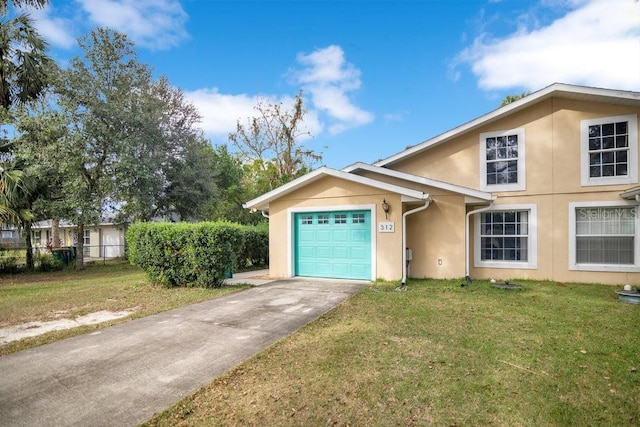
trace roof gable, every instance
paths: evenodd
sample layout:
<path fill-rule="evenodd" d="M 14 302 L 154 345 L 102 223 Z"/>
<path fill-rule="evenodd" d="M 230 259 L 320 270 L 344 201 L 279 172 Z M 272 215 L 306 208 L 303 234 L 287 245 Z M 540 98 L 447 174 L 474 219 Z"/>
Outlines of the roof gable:
<path fill-rule="evenodd" d="M 344 168 L 343 171 L 350 173 L 354 173 L 359 170 L 363 170 L 416 183 L 452 192 L 477 199 L 489 201 L 494 199 L 494 196 L 490 193 L 469 188 L 412 174 L 359 162 Z"/>
<path fill-rule="evenodd" d="M 334 177 L 348 181 L 365 185 L 386 191 L 392 192 L 413 200 L 424 200 L 429 196 L 423 192 L 404 187 L 383 182 L 342 171 L 337 170 L 326 167 L 322 167 L 279 187 L 261 196 L 249 201 L 243 205 L 244 208 L 254 210 L 268 210 L 270 202 L 276 200 L 285 195 L 325 177 Z"/>
<path fill-rule="evenodd" d="M 380 167 L 387 166 L 444 143 L 453 138 L 508 116 L 552 97 L 598 102 L 621 105 L 640 106 L 640 92 L 614 90 L 556 83 L 500 108 L 499 108 L 450 130 L 380 161 L 373 164 Z"/>

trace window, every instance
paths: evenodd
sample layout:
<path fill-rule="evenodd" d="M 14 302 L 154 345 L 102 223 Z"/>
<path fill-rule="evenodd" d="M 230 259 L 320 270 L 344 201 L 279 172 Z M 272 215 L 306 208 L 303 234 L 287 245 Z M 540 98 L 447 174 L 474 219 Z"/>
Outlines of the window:
<path fill-rule="evenodd" d="M 345 214 L 335 214 L 335 224 L 346 224 L 347 222 L 347 215 Z"/>
<path fill-rule="evenodd" d="M 329 224 L 329 215 L 327 214 L 319 214 L 318 217 L 318 224 Z"/>
<path fill-rule="evenodd" d="M 308 225 L 313 224 L 313 216 L 311 215 L 302 215 L 301 218 L 301 223 L 304 225 Z"/>
<path fill-rule="evenodd" d="M 352 223 L 357 224 L 364 224 L 365 222 L 365 214 L 363 213 L 354 213 L 352 217 Z"/>
<path fill-rule="evenodd" d="M 626 115 L 581 121 L 580 131 L 581 135 L 581 165 L 582 186 L 599 185 L 624 184 L 637 183 L 637 143 L 637 115 Z"/>
<path fill-rule="evenodd" d="M 84 247 L 83 248 L 83 252 L 84 256 L 90 256 L 90 246 L 91 242 L 90 235 L 90 230 L 86 228 L 83 232 L 83 243 Z"/>
<path fill-rule="evenodd" d="M 40 246 L 41 244 L 41 230 L 38 230 L 33 232 L 34 240 L 35 245 Z"/>
<path fill-rule="evenodd" d="M 524 129 L 513 129 L 515 130 L 485 133 L 480 134 L 480 156 L 481 186 L 484 191 L 516 191 L 525 189 L 525 164 L 524 157 L 525 153 L 524 134 Z"/>
<path fill-rule="evenodd" d="M 570 269 L 577 270 L 600 271 L 636 271 L 638 247 L 637 227 L 638 209 L 636 205 L 625 203 L 609 203 L 595 202 L 583 204 L 574 203 L 570 204 Z"/>
<path fill-rule="evenodd" d="M 537 254 L 536 205 L 510 205 L 496 207 L 496 209 L 483 212 L 475 215 L 475 244 L 474 249 L 475 267 L 516 268 L 522 268 L 533 269 L 537 268 Z"/>

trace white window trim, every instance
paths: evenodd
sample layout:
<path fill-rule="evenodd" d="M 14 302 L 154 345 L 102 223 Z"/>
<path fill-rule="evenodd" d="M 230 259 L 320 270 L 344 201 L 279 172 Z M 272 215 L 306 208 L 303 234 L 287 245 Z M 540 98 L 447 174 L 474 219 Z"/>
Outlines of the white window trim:
<path fill-rule="evenodd" d="M 474 215 L 474 267 L 479 268 L 525 269 L 537 269 L 537 204 L 514 204 L 512 205 L 495 205 L 490 209 Z M 483 261 L 481 258 L 481 238 L 480 236 L 481 226 L 480 222 L 482 213 L 501 211 L 525 211 L 529 211 L 528 226 L 528 252 L 529 258 L 527 262 L 513 261 Z"/>
<path fill-rule="evenodd" d="M 617 201 L 605 202 L 569 202 L 569 270 L 582 271 L 619 272 L 636 272 L 640 271 L 640 222 L 637 214 L 635 223 L 636 231 L 634 242 L 634 265 L 613 264 L 609 265 L 603 264 L 578 264 L 576 261 L 576 208 L 607 207 L 611 208 L 620 207 L 627 207 L 638 206 L 638 202 Z"/>
<path fill-rule="evenodd" d="M 526 189 L 526 181 L 525 136 L 525 132 L 524 128 L 510 129 L 512 130 L 480 133 L 480 189 L 487 192 L 508 191 L 522 191 Z M 511 184 L 487 184 L 486 138 L 497 137 L 516 134 L 518 138 L 518 182 Z"/>
<path fill-rule="evenodd" d="M 371 228 L 371 280 L 375 280 L 377 269 L 377 255 L 376 251 L 377 247 L 377 231 L 376 204 L 358 204 L 355 205 L 319 206 L 310 207 L 292 208 L 287 208 L 287 271 L 288 277 L 294 277 L 294 233 L 295 223 L 294 218 L 296 213 L 317 212 L 321 213 L 343 211 L 366 210 L 370 210 Z"/>
<path fill-rule="evenodd" d="M 638 183 L 638 135 L 637 114 L 624 115 L 585 120 L 580 121 L 580 139 L 581 161 L 581 186 L 588 186 L 630 184 L 634 184 Z M 590 125 L 616 122 L 627 121 L 628 125 L 629 148 L 628 157 L 628 176 L 599 177 L 590 178 L 589 165 L 589 152 L 588 129 Z"/>

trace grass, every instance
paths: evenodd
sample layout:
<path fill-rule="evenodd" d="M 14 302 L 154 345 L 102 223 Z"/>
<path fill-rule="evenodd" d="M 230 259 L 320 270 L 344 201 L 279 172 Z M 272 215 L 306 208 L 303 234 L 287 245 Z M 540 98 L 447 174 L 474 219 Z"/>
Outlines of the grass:
<path fill-rule="evenodd" d="M 640 424 L 640 306 L 619 302 L 612 287 L 599 285 L 520 282 L 524 287 L 520 291 L 497 289 L 482 281 L 461 289 L 458 281 L 411 281 L 407 292 L 394 292 L 396 283 L 376 283 L 309 325 L 262 352 L 147 422 L 145 426 L 203 425 L 367 425 L 378 426 L 405 425 L 479 425 L 518 426 L 594 425 L 623 426 Z"/>
<path fill-rule="evenodd" d="M 46 321 L 64 318 L 71 318 L 103 310 L 114 311 L 134 310 L 134 314 L 122 319 L 60 331 L 50 332 L 36 337 L 23 339 L 0 347 L 0 356 L 126 321 L 212 298 L 245 288 L 240 286 L 231 286 L 214 289 L 192 288 L 166 288 L 151 284 L 142 270 L 126 263 L 88 264 L 83 271 L 68 270 L 45 273 L 28 273 L 0 276 L 0 328 L 35 321 Z"/>

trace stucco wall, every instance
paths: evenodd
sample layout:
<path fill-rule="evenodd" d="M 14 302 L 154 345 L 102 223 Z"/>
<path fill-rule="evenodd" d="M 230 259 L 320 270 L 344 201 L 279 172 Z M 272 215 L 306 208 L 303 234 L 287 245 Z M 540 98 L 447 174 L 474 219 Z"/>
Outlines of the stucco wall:
<path fill-rule="evenodd" d="M 316 207 L 319 211 L 351 209 L 355 206 L 375 205 L 375 209 L 372 213 L 372 221 L 375 225 L 379 221 L 395 221 L 396 228 L 394 233 L 378 233 L 376 226 L 372 239 L 376 255 L 374 260 L 375 272 L 374 279 L 398 280 L 402 275 L 402 266 L 401 203 L 399 195 L 385 192 L 375 188 L 330 177 L 325 177 L 303 188 L 288 194 L 271 203 L 269 212 L 270 236 L 270 275 L 276 277 L 290 277 L 293 273 L 292 269 L 293 255 L 293 230 L 292 215 L 295 210 Z M 388 220 L 380 205 L 385 198 L 391 207 Z"/>
<path fill-rule="evenodd" d="M 526 149 L 526 187 L 524 191 L 496 192 L 497 199 L 496 204 L 535 204 L 537 208 L 537 269 L 503 269 L 474 267 L 473 256 L 473 220 L 471 224 L 471 275 L 477 278 L 507 278 L 551 279 L 561 281 L 597 282 L 608 283 L 640 283 L 640 273 L 577 271 L 569 269 L 569 203 L 584 201 L 621 201 L 619 193 L 636 185 L 581 186 L 580 136 L 580 120 L 631 114 L 640 115 L 640 110 L 628 107 L 556 98 L 552 98 L 523 111 L 475 130 L 403 161 L 392 164 L 394 169 L 472 188 L 479 189 L 480 181 L 479 133 L 524 128 Z M 439 277 L 446 269 L 432 269 L 434 253 L 430 252 L 423 267 L 413 262 L 412 274 Z M 425 241 L 415 238 L 420 243 L 416 246 L 427 250 L 430 240 L 425 233 Z M 426 227 L 428 212 L 413 221 L 423 221 Z M 443 221 L 435 230 L 445 229 L 448 225 Z M 449 273 L 454 273 L 460 270 L 453 268 Z M 438 236 L 445 241 L 447 236 Z"/>

